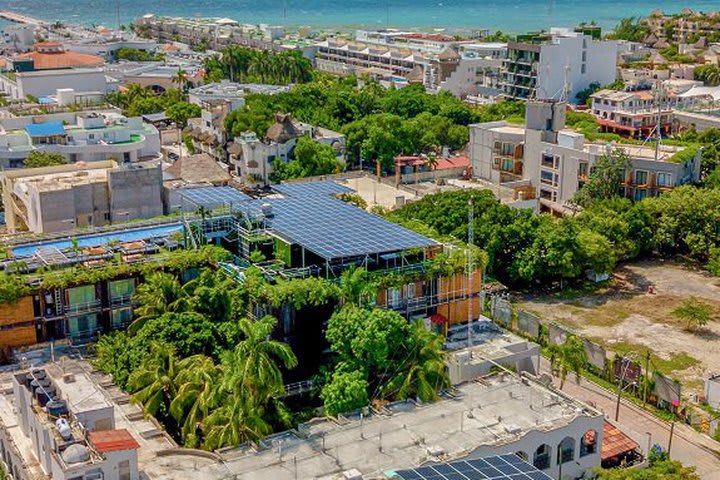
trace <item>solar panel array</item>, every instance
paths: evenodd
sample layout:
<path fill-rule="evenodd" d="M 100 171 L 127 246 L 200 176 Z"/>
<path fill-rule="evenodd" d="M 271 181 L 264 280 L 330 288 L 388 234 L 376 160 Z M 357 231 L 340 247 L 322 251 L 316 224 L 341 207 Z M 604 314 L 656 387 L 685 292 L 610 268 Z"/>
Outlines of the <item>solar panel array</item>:
<path fill-rule="evenodd" d="M 453 462 L 394 472 L 402 480 L 553 480 L 549 476 L 523 460 L 513 453 L 499 456 L 492 456 L 479 459 Z"/>
<path fill-rule="evenodd" d="M 281 199 L 267 198 L 253 202 L 253 210 L 257 211 L 262 203 L 272 204 L 274 217 L 270 219 L 269 225 L 272 230 L 289 241 L 300 245 L 326 259 L 346 258 L 380 253 L 397 251 L 436 244 L 433 240 L 385 220 L 366 211 L 332 197 L 336 193 L 352 192 L 352 190 L 333 182 L 314 182 L 310 183 L 276 185 L 275 190 L 287 196 Z"/>
<path fill-rule="evenodd" d="M 183 189 L 181 193 L 182 199 L 193 204 L 198 208 L 202 206 L 207 209 L 212 209 L 224 206 L 235 206 L 252 198 L 231 187 L 200 187 L 198 188 L 191 188 Z"/>

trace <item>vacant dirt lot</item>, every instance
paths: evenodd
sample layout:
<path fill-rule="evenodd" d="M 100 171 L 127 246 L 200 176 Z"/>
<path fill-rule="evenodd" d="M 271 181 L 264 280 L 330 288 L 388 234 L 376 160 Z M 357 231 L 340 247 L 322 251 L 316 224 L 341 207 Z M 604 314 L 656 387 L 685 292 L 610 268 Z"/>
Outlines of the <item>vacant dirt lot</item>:
<path fill-rule="evenodd" d="M 652 354 L 652 361 L 656 368 L 683 381 L 686 394 L 702 391 L 702 384 L 708 373 L 720 373 L 720 279 L 673 262 L 648 261 L 625 266 L 618 270 L 610 286 L 594 292 L 523 298 L 519 306 L 539 314 L 544 320 L 553 321 L 566 325 L 578 333 L 594 340 L 610 349 L 622 353 L 635 350 L 642 356 L 648 348 Z M 685 324 L 673 315 L 672 311 L 690 296 L 695 296 L 714 307 L 714 318 L 707 327 L 696 332 L 687 330 Z M 648 293 L 651 287 L 655 293 Z"/>

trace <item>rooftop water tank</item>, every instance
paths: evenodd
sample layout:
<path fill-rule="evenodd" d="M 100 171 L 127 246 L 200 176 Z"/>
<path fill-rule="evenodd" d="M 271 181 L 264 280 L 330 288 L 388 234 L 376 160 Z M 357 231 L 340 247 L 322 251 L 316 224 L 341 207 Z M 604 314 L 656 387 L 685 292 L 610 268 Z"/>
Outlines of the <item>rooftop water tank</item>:
<path fill-rule="evenodd" d="M 60 400 L 50 400 L 45 406 L 46 409 L 49 415 L 57 417 L 68 414 L 68 409 L 67 402 Z"/>
<path fill-rule="evenodd" d="M 58 432 L 64 440 L 68 441 L 73 438 L 72 431 L 69 422 L 64 418 L 59 418 L 55 423 Z M 63 457 L 64 459 L 64 454 Z"/>
<path fill-rule="evenodd" d="M 56 390 L 54 386 L 51 385 L 46 387 L 40 387 L 36 388 L 35 392 L 35 396 L 37 400 L 41 407 L 45 407 L 47 403 L 55 398 Z"/>
<path fill-rule="evenodd" d="M 71 464 L 82 463 L 88 461 L 90 457 L 87 448 L 79 444 L 73 444 L 63 451 L 61 455 L 66 464 Z"/>

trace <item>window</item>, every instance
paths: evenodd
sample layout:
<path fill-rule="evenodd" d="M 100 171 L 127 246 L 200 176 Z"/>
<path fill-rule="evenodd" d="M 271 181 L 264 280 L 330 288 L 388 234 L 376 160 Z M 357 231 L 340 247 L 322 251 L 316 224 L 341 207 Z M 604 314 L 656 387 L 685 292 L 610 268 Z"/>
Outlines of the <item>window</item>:
<path fill-rule="evenodd" d="M 587 162 L 579 162 L 578 167 L 578 176 L 585 177 L 587 177 L 589 172 L 589 166 Z"/>
<path fill-rule="evenodd" d="M 496 153 L 500 153 L 501 152 L 503 143 L 500 141 L 495 141 L 494 144 L 494 150 Z"/>
<path fill-rule="evenodd" d="M 647 190 L 645 189 L 635 189 L 634 192 L 634 199 L 635 201 L 639 201 L 647 197 Z"/>
<path fill-rule="evenodd" d="M 524 461 L 527 462 L 529 461 L 529 457 L 527 453 L 523 451 L 519 451 L 515 453 L 515 455 Z"/>
<path fill-rule="evenodd" d="M 667 172 L 658 172 L 656 176 L 656 182 L 657 186 L 662 187 L 671 187 L 672 185 L 672 174 Z"/>
<path fill-rule="evenodd" d="M 510 159 L 506 158 L 502 160 L 502 170 L 506 172 L 511 172 L 513 171 L 514 163 L 513 159 Z"/>
<path fill-rule="evenodd" d="M 73 307 L 82 306 L 92 304 L 96 301 L 96 293 L 94 284 L 66 289 L 66 301 L 68 306 Z"/>
<path fill-rule="evenodd" d="M 67 322 L 68 328 L 68 334 L 71 336 L 76 336 L 95 333 L 98 328 L 98 314 L 89 314 L 87 315 L 83 315 L 68 318 Z"/>
<path fill-rule="evenodd" d="M 554 180 L 556 175 L 549 171 L 543 170 L 541 170 L 541 183 L 548 185 L 555 186 Z"/>
<path fill-rule="evenodd" d="M 544 470 L 550 468 L 550 462 L 551 448 L 548 444 L 543 444 L 538 447 L 534 454 L 533 461 L 533 465 L 540 470 Z"/>
<path fill-rule="evenodd" d="M 131 278 L 127 279 L 123 279 L 108 282 L 108 287 L 110 299 L 113 300 L 119 299 L 121 300 L 126 299 L 132 296 L 135 290 L 135 280 Z"/>
<path fill-rule="evenodd" d="M 646 185 L 648 182 L 648 172 L 643 170 L 636 170 L 634 173 L 634 183 L 638 185 Z"/>
<path fill-rule="evenodd" d="M 405 296 L 407 299 L 411 299 L 416 297 L 416 284 L 414 283 L 408 283 L 405 287 Z"/>
<path fill-rule="evenodd" d="M 391 307 L 399 305 L 401 300 L 401 292 L 399 288 L 388 288 L 387 293 L 388 303 Z"/>
<path fill-rule="evenodd" d="M 551 154 L 545 153 L 542 155 L 542 159 L 541 162 L 542 166 L 550 168 L 554 168 L 554 156 Z"/>
<path fill-rule="evenodd" d="M 558 446 L 559 450 L 559 463 L 563 464 L 574 460 L 575 439 L 571 437 L 565 437 Z"/>
<path fill-rule="evenodd" d="M 126 308 L 118 309 L 111 311 L 111 325 L 113 329 L 119 329 L 124 327 L 128 325 L 132 322 L 133 318 L 133 309 L 130 307 Z"/>
<path fill-rule="evenodd" d="M 581 439 L 580 446 L 580 456 L 581 458 L 585 456 L 593 454 L 597 452 L 597 432 L 593 430 L 588 430 Z"/>

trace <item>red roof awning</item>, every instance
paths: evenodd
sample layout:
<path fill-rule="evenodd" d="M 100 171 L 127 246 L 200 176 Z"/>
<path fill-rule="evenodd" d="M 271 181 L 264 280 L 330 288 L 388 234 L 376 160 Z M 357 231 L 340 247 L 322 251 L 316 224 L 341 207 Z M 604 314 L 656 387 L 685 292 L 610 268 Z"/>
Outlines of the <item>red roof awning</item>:
<path fill-rule="evenodd" d="M 89 441 L 98 452 L 105 453 L 115 451 L 134 450 L 140 447 L 139 443 L 133 437 L 128 430 L 124 429 L 119 430 L 95 431 L 88 434 Z"/>
<path fill-rule="evenodd" d="M 606 461 L 624 453 L 630 452 L 635 450 L 639 450 L 639 445 L 620 430 L 605 420 L 603 431 L 603 436 L 601 454 L 602 461 Z"/>
<path fill-rule="evenodd" d="M 444 316 L 436 313 L 436 314 L 431 315 L 430 319 L 433 324 L 441 325 L 448 324 L 449 320 Z"/>

